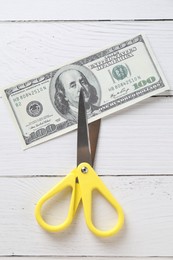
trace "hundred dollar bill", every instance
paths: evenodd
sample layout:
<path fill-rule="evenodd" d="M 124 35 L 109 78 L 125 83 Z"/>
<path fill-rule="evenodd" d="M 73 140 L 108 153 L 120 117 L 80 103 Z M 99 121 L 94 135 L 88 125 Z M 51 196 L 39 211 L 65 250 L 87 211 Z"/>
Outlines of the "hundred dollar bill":
<path fill-rule="evenodd" d="M 54 70 L 11 87 L 4 89 L 2 93 L 15 122 L 24 149 L 25 149 L 44 142 L 73 130 L 77 128 L 78 102 L 80 89 L 82 88 L 84 93 L 88 119 L 89 122 L 99 119 L 138 102 L 153 95 L 155 95 L 169 88 L 162 72 L 150 48 L 146 39 L 142 34 L 138 36 L 100 51 L 87 57 L 63 66 Z"/>

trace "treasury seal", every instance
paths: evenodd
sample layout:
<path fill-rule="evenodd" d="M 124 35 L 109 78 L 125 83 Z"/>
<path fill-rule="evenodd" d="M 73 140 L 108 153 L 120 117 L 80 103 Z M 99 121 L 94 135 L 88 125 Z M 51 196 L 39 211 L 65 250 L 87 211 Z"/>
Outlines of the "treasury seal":
<path fill-rule="evenodd" d="M 29 116 L 33 117 L 37 117 L 38 116 L 42 113 L 43 109 L 43 107 L 41 103 L 37 101 L 32 101 L 29 103 L 28 104 L 26 108 L 26 110 Z"/>
<path fill-rule="evenodd" d="M 128 73 L 128 71 L 126 67 L 122 65 L 118 65 L 116 66 L 112 69 L 112 71 L 113 77 L 118 80 L 122 80 L 127 77 Z"/>

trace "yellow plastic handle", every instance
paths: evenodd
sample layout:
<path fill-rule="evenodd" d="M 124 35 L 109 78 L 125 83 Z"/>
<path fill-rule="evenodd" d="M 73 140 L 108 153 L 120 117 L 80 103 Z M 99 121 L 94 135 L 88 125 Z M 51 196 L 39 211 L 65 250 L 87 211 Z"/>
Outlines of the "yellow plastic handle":
<path fill-rule="evenodd" d="M 37 221 L 42 228 L 50 232 L 57 232 L 62 230 L 68 227 L 72 221 L 74 213 L 75 201 L 75 191 L 76 179 L 75 170 L 74 170 L 71 172 L 60 182 L 52 189 L 41 198 L 38 202 L 35 209 L 35 216 Z M 44 204 L 46 202 L 54 196 L 59 193 L 67 187 L 71 187 L 72 189 L 72 193 L 70 203 L 70 205 L 67 217 L 63 223 L 58 225 L 51 225 L 45 222 L 45 221 L 43 218 L 41 213 L 42 207 Z"/>
<path fill-rule="evenodd" d="M 104 184 L 100 178 L 97 175 L 92 167 L 87 163 L 81 163 L 78 167 L 78 177 L 80 185 L 81 191 L 82 200 L 83 204 L 85 217 L 87 225 L 92 232 L 96 235 L 102 237 L 106 237 L 111 236 L 115 234 L 122 228 L 124 221 L 124 216 L 123 211 L 121 207 L 114 197 Z M 104 231 L 100 230 L 96 228 L 92 221 L 92 193 L 95 189 L 99 191 L 102 196 L 111 204 L 117 213 L 118 217 L 117 223 L 116 224 L 112 229 Z"/>

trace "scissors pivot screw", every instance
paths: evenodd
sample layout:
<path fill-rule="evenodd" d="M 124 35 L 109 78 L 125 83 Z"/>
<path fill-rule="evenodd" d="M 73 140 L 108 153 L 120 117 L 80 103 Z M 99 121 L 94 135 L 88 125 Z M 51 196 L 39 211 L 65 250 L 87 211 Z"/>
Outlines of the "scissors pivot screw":
<path fill-rule="evenodd" d="M 88 168 L 84 166 L 84 167 L 81 168 L 81 172 L 85 174 L 88 172 Z"/>

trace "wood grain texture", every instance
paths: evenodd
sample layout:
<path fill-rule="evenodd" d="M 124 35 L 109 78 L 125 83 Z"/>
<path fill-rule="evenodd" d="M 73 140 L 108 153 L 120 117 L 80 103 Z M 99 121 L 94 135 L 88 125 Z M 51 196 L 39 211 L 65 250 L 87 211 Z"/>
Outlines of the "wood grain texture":
<path fill-rule="evenodd" d="M 170 87 L 172 91 L 167 91 L 164 95 L 171 95 L 173 91 L 172 64 L 173 50 L 173 21 L 167 22 L 153 22 L 49 22 L 40 22 L 36 23 L 32 22 L 16 23 L 0 23 L 0 46 L 1 50 L 0 55 L 1 64 L 0 71 L 1 77 L 0 88 L 15 84 L 42 74 L 83 57 L 89 56 L 89 55 L 107 47 L 131 38 L 141 33 L 145 34 L 148 38 L 154 53 L 164 73 Z"/>
<path fill-rule="evenodd" d="M 173 142 L 172 138 L 173 126 L 173 106 L 172 97 L 153 97 L 126 109 L 125 109 L 102 120 L 100 135 L 96 157 L 95 166 L 98 173 L 102 175 L 119 175 L 164 174 L 173 174 L 173 163 L 172 159 L 173 149 Z M 16 131 L 4 103 L 0 99 L 1 123 L 2 127 L 0 129 L 1 155 L 0 159 L 1 167 L 1 176 L 19 176 L 50 175 L 66 175 L 76 164 L 76 146 L 77 140 L 76 131 L 70 133 L 24 151 L 22 151 Z"/>
<path fill-rule="evenodd" d="M 13 1 L 8 0 L 4 1 L 1 1 L 1 5 L 0 20 L 66 20 L 100 20 L 106 19 L 108 20 L 117 19 L 172 19 L 173 8 L 171 0 L 152 0 L 154 1 L 146 0 L 144 1 L 132 0 L 129 2 L 128 0 L 118 1 L 110 0 L 106 1 L 102 0 L 97 0 L 93 1 L 91 0 L 83 1 L 77 0 L 73 1 L 67 0 L 39 0 L 35 1 L 25 0 L 17 0 Z"/>
<path fill-rule="evenodd" d="M 112 260 L 141 260 L 141 257 L 124 257 L 112 256 L 114 257 L 108 256 L 110 257 L 104 256 L 94 256 L 96 257 L 90 256 L 74 256 L 76 257 L 70 256 L 72 257 L 68 256 L 48 256 L 44 257 L 40 256 L 36 256 L 32 257 L 33 256 L 27 257 L 23 256 L 21 259 L 21 256 L 13 256 L 13 259 L 16 260 L 36 260 L 51 260 L 49 259 L 56 260 L 84 260 L 82 259 L 89 260 L 109 260 L 107 259 Z M 157 257 L 157 260 L 167 260 L 171 259 L 169 256 L 167 257 Z M 142 257 L 142 260 L 155 260 L 155 257 Z M 2 257 L 4 256 L 0 257 L 1 260 L 11 260 L 11 257 Z"/>
<path fill-rule="evenodd" d="M 38 199 L 48 190 L 60 180 L 60 178 L 3 178 L 0 179 L 0 189 L 1 193 L 0 200 L 0 227 L 1 231 L 0 242 L 1 247 L 0 256 L 7 256 L 16 255 L 27 256 L 110 256 L 135 256 L 139 257 L 150 256 L 173 256 L 173 250 L 172 246 L 173 238 L 173 209 L 172 205 L 173 201 L 173 177 L 153 177 L 102 177 L 104 182 L 124 208 L 125 216 L 125 225 L 122 231 L 117 235 L 111 238 L 101 239 L 94 236 L 87 228 L 84 219 L 82 208 L 81 206 L 72 224 L 67 230 L 57 234 L 51 234 L 44 231 L 40 228 L 36 222 L 33 214 L 35 205 Z M 94 204 L 95 211 L 100 213 L 96 216 L 96 220 L 101 216 L 104 221 L 100 223 L 113 223 L 114 215 L 105 209 L 105 202 Z M 59 208 L 56 204 L 58 211 L 56 211 L 57 223 L 63 217 L 66 210 L 66 200 L 63 200 Z"/>

